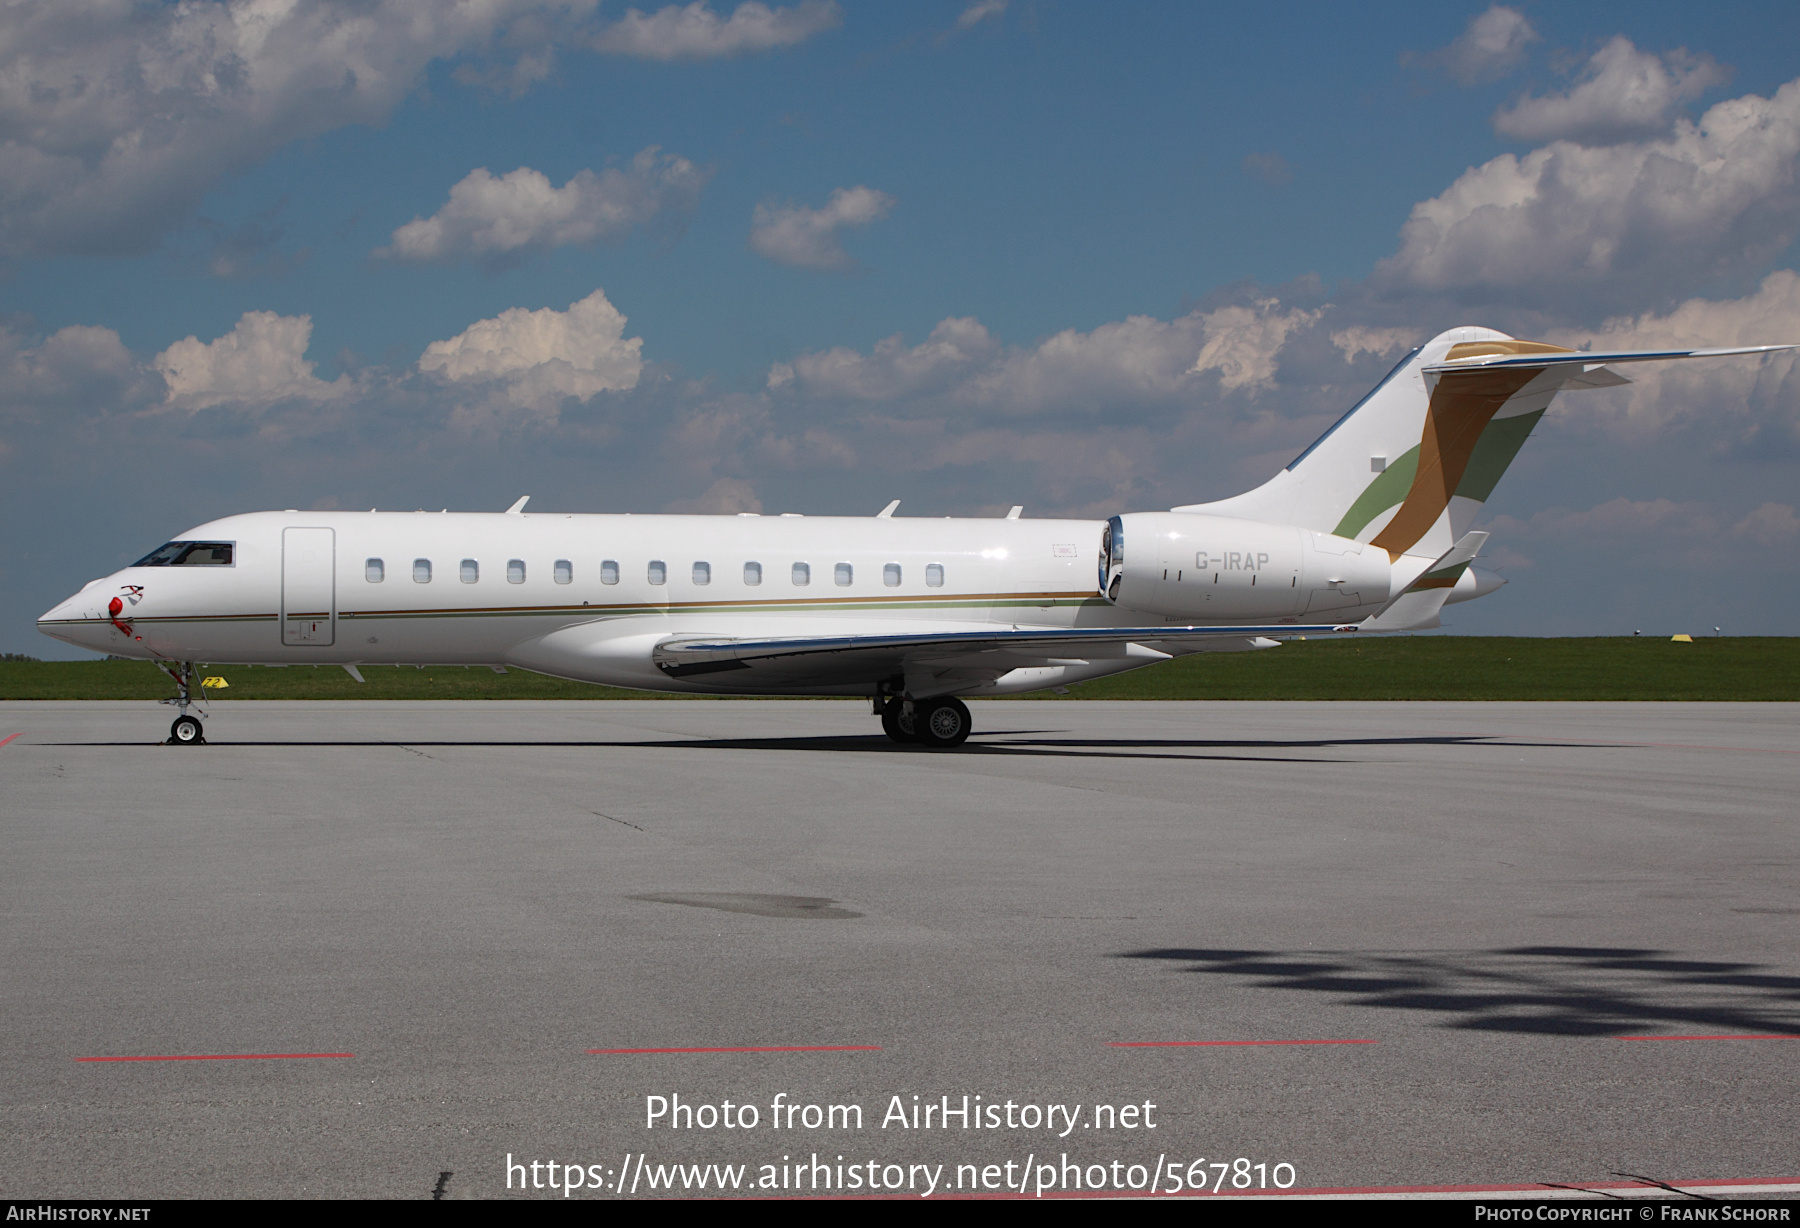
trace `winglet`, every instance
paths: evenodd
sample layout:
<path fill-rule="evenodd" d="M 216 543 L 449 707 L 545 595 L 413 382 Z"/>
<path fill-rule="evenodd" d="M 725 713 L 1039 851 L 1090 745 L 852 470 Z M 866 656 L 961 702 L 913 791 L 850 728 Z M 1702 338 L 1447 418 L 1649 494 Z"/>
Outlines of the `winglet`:
<path fill-rule="evenodd" d="M 888 503 L 881 511 L 876 514 L 876 518 L 891 518 L 902 500 L 896 499 Z"/>
<path fill-rule="evenodd" d="M 358 667 L 353 664 L 345 664 L 341 667 L 358 683 L 365 683 L 366 679 L 362 676 Z"/>
<path fill-rule="evenodd" d="M 1360 624 L 1362 630 L 1380 631 L 1421 630 L 1440 626 L 1439 614 L 1448 597 L 1465 570 L 1477 555 L 1490 534 L 1470 531 L 1457 541 L 1450 549 L 1377 613 Z"/>
<path fill-rule="evenodd" d="M 525 506 L 529 500 L 531 496 L 527 495 L 519 498 L 512 506 L 507 509 L 506 514 L 511 515 L 521 515 Z"/>
<path fill-rule="evenodd" d="M 1023 505 L 1012 505 L 1005 518 L 1009 520 L 1018 520 L 1022 515 L 1023 509 Z"/>

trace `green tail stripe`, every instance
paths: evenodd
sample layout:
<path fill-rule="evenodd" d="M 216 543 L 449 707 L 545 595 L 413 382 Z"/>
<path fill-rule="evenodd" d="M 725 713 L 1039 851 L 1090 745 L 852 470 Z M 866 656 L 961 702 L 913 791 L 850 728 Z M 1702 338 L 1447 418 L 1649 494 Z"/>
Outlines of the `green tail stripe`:
<path fill-rule="evenodd" d="M 1454 495 L 1478 502 L 1485 502 L 1545 411 L 1539 411 L 1491 421 L 1483 432 L 1473 451 Z"/>
<path fill-rule="evenodd" d="M 1401 503 L 1409 492 L 1416 472 L 1420 451 L 1416 444 L 1412 449 L 1390 463 L 1384 472 L 1377 476 L 1353 504 L 1333 531 L 1334 536 L 1353 538 L 1384 511 Z"/>
<path fill-rule="evenodd" d="M 1454 496 L 1485 503 L 1545 411 L 1541 410 L 1490 422 L 1475 445 Z M 1405 501 L 1416 472 L 1420 450 L 1417 445 L 1391 463 L 1385 471 L 1374 479 L 1347 511 L 1332 533 L 1337 536 L 1354 538 L 1383 512 Z"/>

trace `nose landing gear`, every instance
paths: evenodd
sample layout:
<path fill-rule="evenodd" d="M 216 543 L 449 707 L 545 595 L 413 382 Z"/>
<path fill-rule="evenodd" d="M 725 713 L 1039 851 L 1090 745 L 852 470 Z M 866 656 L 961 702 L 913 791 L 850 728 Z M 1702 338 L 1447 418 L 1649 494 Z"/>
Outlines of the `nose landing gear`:
<path fill-rule="evenodd" d="M 189 713 L 188 708 L 200 706 L 191 696 L 196 676 L 195 663 L 185 662 L 175 665 L 158 660 L 156 665 L 174 680 L 179 690 L 178 698 L 160 700 L 159 703 L 177 707 L 180 713 L 171 725 L 168 745 L 192 745 L 205 744 L 202 723 L 198 717 Z"/>

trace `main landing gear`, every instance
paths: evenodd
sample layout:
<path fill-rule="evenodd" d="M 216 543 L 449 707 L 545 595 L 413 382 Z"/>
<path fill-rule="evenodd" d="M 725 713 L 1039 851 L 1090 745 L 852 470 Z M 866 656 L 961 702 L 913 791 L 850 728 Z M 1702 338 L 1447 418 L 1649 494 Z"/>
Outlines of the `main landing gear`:
<path fill-rule="evenodd" d="M 168 745 L 197 745 L 206 743 L 200 718 L 188 712 L 189 707 L 198 707 L 198 702 L 192 698 L 196 675 L 196 668 L 193 662 L 184 662 L 177 665 L 157 660 L 157 665 L 176 682 L 179 692 L 178 698 L 159 700 L 162 704 L 176 706 L 180 713 L 171 725 Z"/>
<path fill-rule="evenodd" d="M 919 701 L 910 701 L 900 697 L 894 697 L 880 703 L 878 710 L 884 731 L 895 743 L 921 745 L 929 749 L 953 749 L 967 740 L 972 728 L 971 715 L 966 705 L 956 698 L 947 696 Z"/>

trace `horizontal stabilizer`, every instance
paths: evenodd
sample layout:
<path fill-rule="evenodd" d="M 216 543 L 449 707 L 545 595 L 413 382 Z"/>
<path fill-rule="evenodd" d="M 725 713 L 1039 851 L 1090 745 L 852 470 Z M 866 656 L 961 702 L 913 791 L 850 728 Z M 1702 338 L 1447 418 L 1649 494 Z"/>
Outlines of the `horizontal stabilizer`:
<path fill-rule="evenodd" d="M 1538 369 L 1575 364 L 1605 364 L 1772 353 L 1797 348 L 1794 344 L 1676 350 L 1614 351 L 1610 352 L 1576 351 L 1556 353 L 1502 354 L 1483 355 L 1428 365 L 1423 368 L 1425 374 L 1440 374 L 1457 371 L 1520 368 Z"/>
<path fill-rule="evenodd" d="M 1477 555 L 1489 536 L 1486 532 L 1469 532 L 1376 614 L 1359 625 L 1365 631 L 1394 631 L 1430 629 L 1441 625 L 1439 617 L 1442 608 L 1464 571 Z"/>

